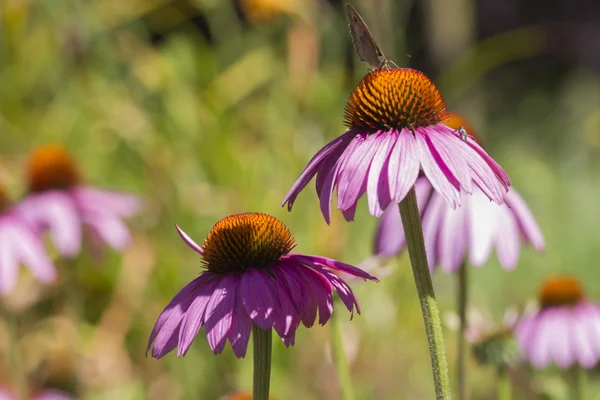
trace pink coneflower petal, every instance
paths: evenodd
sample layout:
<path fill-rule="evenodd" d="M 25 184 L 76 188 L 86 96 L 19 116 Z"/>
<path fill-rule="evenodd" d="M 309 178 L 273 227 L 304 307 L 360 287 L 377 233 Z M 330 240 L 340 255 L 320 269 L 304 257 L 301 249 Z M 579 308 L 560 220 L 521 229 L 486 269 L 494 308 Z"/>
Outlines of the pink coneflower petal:
<path fill-rule="evenodd" d="M 380 217 L 391 201 L 389 182 L 387 179 L 387 171 L 389 156 L 392 149 L 396 141 L 395 135 L 384 134 L 379 144 L 379 149 L 377 150 L 370 167 L 368 177 L 367 186 L 368 202 L 370 213 L 376 217 Z"/>
<path fill-rule="evenodd" d="M 504 218 L 498 218 L 499 229 L 496 238 L 496 252 L 500 263 L 505 270 L 512 270 L 517 266 L 520 250 L 519 229 L 515 218 L 512 218 L 508 209 L 504 209 Z"/>
<path fill-rule="evenodd" d="M 394 202 L 399 204 L 413 186 L 418 176 L 420 170 L 419 155 L 419 149 L 414 136 L 411 132 L 401 131 L 397 137 L 395 146 L 392 150 L 390 157 L 390 162 L 388 168 L 388 177 L 390 189 L 390 193 Z"/>
<path fill-rule="evenodd" d="M 250 269 L 245 272 L 241 282 L 241 289 L 242 303 L 249 316 L 258 326 L 264 330 L 270 329 L 273 325 L 275 297 L 276 294 L 271 291 L 271 287 L 265 280 L 271 278 L 262 271 L 254 269 Z"/>
<path fill-rule="evenodd" d="M 528 354 L 531 364 L 539 368 L 547 367 L 551 362 L 551 357 L 548 348 L 552 342 L 553 330 L 553 317 L 552 310 L 547 310 L 544 314 L 539 317 L 536 322 L 538 324 L 536 337 L 533 335 L 530 336 L 530 347 L 528 351 Z"/>
<path fill-rule="evenodd" d="M 378 282 L 378 279 L 365 271 L 351 265 L 329 258 L 321 256 L 291 254 L 288 259 L 292 260 L 296 260 L 301 263 L 306 264 L 311 266 L 317 264 L 322 264 L 332 269 L 343 272 L 347 273 L 356 277 L 362 278 L 366 280 L 372 280 Z"/>
<path fill-rule="evenodd" d="M 349 146 L 345 153 L 344 168 L 340 171 L 338 180 L 334 183 L 338 185 L 338 199 L 337 208 L 343 210 L 351 207 L 364 192 L 366 188 L 368 172 L 369 168 L 378 148 L 379 133 L 375 133 L 377 134 L 360 136 L 353 141 L 357 143 L 356 147 Z"/>
<path fill-rule="evenodd" d="M 312 327 L 316 320 L 318 309 L 318 304 L 316 296 L 313 289 L 309 284 L 307 278 L 303 276 L 303 270 L 299 270 L 294 262 L 287 261 L 282 269 L 285 274 L 286 279 L 293 293 L 294 287 L 299 288 L 301 296 L 300 299 L 294 298 L 293 299 L 299 312 L 300 318 L 303 325 L 308 328 Z"/>
<path fill-rule="evenodd" d="M 573 316 L 572 337 L 573 350 L 580 365 L 584 366 L 586 368 L 591 368 L 595 365 L 600 353 L 596 353 L 594 346 L 594 343 L 600 335 L 600 330 L 599 332 L 599 336 L 591 337 L 588 334 L 588 328 L 587 324 L 588 320 L 588 314 L 580 307 L 577 308 Z"/>
<path fill-rule="evenodd" d="M 170 351 L 172 348 L 167 351 L 163 351 L 169 339 L 173 336 L 177 339 L 180 323 L 184 315 L 191 303 L 195 300 L 198 293 L 207 285 L 209 289 L 216 284 L 217 280 L 212 278 L 211 274 L 205 273 L 194 280 L 187 285 L 178 293 L 174 297 L 159 316 L 149 338 L 147 346 L 146 353 L 153 347 L 152 354 L 154 358 L 159 358 Z M 210 293 L 210 291 L 205 292 Z"/>
<path fill-rule="evenodd" d="M 30 195 L 17 206 L 18 211 L 33 225 L 48 229 L 53 242 L 61 254 L 70 257 L 74 256 L 80 251 L 82 231 L 80 218 L 77 210 L 77 206 L 67 193 L 55 191 L 45 193 Z"/>
<path fill-rule="evenodd" d="M 121 251 L 127 247 L 131 241 L 131 235 L 127 226 L 122 219 L 111 216 L 97 215 L 91 216 L 91 215 L 83 218 L 83 222 L 91 227 L 98 236 L 98 239 L 103 243 L 105 243 L 113 249 Z"/>
<path fill-rule="evenodd" d="M 73 194 L 79 202 L 85 205 L 90 211 L 101 214 L 106 213 L 124 218 L 135 217 L 141 210 L 141 203 L 139 198 L 135 196 L 121 193 L 103 190 L 87 186 L 81 186 L 73 189 Z"/>
<path fill-rule="evenodd" d="M 465 207 L 459 207 L 453 212 L 446 212 L 444 220 L 440 226 L 440 237 L 438 250 L 439 254 L 439 262 L 443 270 L 447 272 L 454 272 L 460 267 L 465 257 L 467 249 L 467 245 L 469 234 L 467 226 L 468 220 L 467 211 Z"/>
<path fill-rule="evenodd" d="M 298 194 L 310 181 L 326 158 L 340 146 L 345 147 L 352 138 L 354 134 L 348 132 L 329 143 L 312 158 L 307 165 L 296 182 L 289 191 L 282 203 L 282 207 L 286 203 L 288 203 L 288 208 L 290 211 Z"/>
<path fill-rule="evenodd" d="M 290 342 L 286 340 L 294 333 L 300 323 L 300 317 L 294 301 L 288 287 L 287 280 L 282 275 L 283 273 L 281 268 L 272 269 L 277 278 L 276 281 L 280 302 L 280 307 L 277 311 L 278 314 L 274 324 L 274 328 L 287 346 Z"/>
<path fill-rule="evenodd" d="M 234 314 L 228 336 L 230 342 L 235 355 L 240 358 L 245 356 L 250 335 L 252 328 L 252 321 L 248 315 L 242 303 L 240 292 L 239 291 L 235 297 Z M 237 277 L 233 277 L 239 290 L 241 286 L 241 278 Z"/>
<path fill-rule="evenodd" d="M 324 325 L 329 319 L 333 310 L 332 285 L 325 277 L 316 271 L 308 269 L 303 275 L 310 286 L 316 302 L 319 314 L 319 324 Z M 303 268 L 301 265 L 299 268 Z"/>
<path fill-rule="evenodd" d="M 533 215 L 520 195 L 514 190 L 510 190 L 505 196 L 505 201 L 512 211 L 517 217 L 519 228 L 521 233 L 525 238 L 536 250 L 540 251 L 544 249 L 545 243 L 543 235 Z"/>
<path fill-rule="evenodd" d="M 236 292 L 239 292 L 239 283 L 231 276 L 225 276 L 214 289 L 211 297 L 206 307 L 206 313 L 204 317 L 204 323 L 207 334 L 208 342 L 214 354 L 218 354 L 223 351 L 230 328 L 232 323 L 234 307 L 236 302 Z M 190 331 L 189 334 L 195 336 L 198 332 L 197 328 L 195 332 Z M 195 318 L 188 313 L 188 318 Z"/>
<path fill-rule="evenodd" d="M 575 356 L 572 350 L 570 334 L 571 315 L 570 310 L 557 308 L 551 315 L 553 328 L 553 333 L 549 340 L 550 340 L 549 352 L 551 357 L 560 368 L 569 368 L 575 361 Z M 568 321 L 567 324 L 563 322 Z"/>
<path fill-rule="evenodd" d="M 354 294 L 348 285 L 340 278 L 332 272 L 318 264 L 312 262 L 305 264 L 319 272 L 329 280 L 335 289 L 343 303 L 345 304 L 348 310 L 351 314 L 351 318 L 352 318 L 355 306 L 359 315 L 360 313 L 360 307 L 358 302 Z"/>
<path fill-rule="evenodd" d="M 190 237 L 177 225 L 176 226 L 177 232 L 187 245 L 199 254 L 203 256 L 204 252 L 203 248 L 199 245 Z"/>

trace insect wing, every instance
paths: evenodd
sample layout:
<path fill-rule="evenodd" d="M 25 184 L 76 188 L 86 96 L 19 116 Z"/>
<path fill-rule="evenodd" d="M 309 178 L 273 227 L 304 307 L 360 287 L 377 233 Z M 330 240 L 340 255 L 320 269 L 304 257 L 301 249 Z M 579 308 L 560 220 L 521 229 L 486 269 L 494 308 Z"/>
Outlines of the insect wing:
<path fill-rule="evenodd" d="M 375 40 L 363 19 L 353 7 L 349 4 L 346 5 L 350 31 L 355 49 L 361 61 L 366 62 L 375 68 L 380 68 L 387 64 L 387 60 L 377 44 Z"/>

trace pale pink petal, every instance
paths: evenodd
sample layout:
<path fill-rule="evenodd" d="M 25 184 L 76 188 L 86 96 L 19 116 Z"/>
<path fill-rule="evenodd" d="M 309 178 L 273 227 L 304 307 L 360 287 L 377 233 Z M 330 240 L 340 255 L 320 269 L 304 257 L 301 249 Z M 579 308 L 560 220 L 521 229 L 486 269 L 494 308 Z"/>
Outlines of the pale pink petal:
<path fill-rule="evenodd" d="M 376 255 L 381 255 L 387 257 L 392 257 L 400 253 L 400 251 L 405 247 L 405 238 L 401 219 L 398 206 L 397 204 L 390 204 L 386 210 L 380 218 L 375 232 L 374 251 Z"/>
<path fill-rule="evenodd" d="M 84 216 L 83 220 L 84 224 L 89 225 L 95 232 L 102 243 L 106 243 L 112 248 L 120 251 L 125 249 L 129 244 L 131 240 L 131 236 L 127 225 L 118 217 L 97 214 Z"/>
<path fill-rule="evenodd" d="M 444 198 L 435 192 L 432 195 L 422 218 L 422 226 L 429 268 L 432 273 L 440 262 L 440 255 L 439 246 L 441 230 L 439 228 L 444 220 L 446 213 L 453 211 L 447 204 Z"/>
<path fill-rule="evenodd" d="M 67 192 L 53 191 L 44 193 L 31 195 L 24 199 L 15 209 L 29 222 L 42 229 L 49 229 L 50 235 L 60 254 L 69 257 L 75 256 L 79 251 L 81 247 L 81 242 L 82 232 L 80 215 L 76 204 Z"/>
<path fill-rule="evenodd" d="M 470 170 L 467 159 L 456 155 L 458 154 L 457 147 L 465 146 L 464 142 L 459 138 L 450 133 L 453 130 L 442 124 L 428 128 L 431 133 L 424 136 L 434 157 L 439 157 L 439 160 L 451 170 L 452 177 L 457 179 L 461 188 L 467 193 L 472 193 L 472 179 Z"/>
<path fill-rule="evenodd" d="M 508 206 L 515 215 L 521 233 L 527 242 L 533 246 L 536 250 L 540 251 L 544 249 L 545 243 L 543 235 L 533 215 L 522 197 L 513 188 L 505 194 L 505 200 Z"/>
<path fill-rule="evenodd" d="M 550 347 L 552 343 L 554 328 L 553 310 L 545 310 L 537 315 L 536 327 L 532 330 L 530 338 L 529 346 L 526 351 L 529 360 L 532 365 L 538 368 L 543 368 L 549 366 L 552 361 L 550 350 Z"/>
<path fill-rule="evenodd" d="M 573 314 L 571 342 L 570 344 L 573 348 L 579 364 L 585 368 L 591 368 L 599 361 L 600 355 L 595 354 L 594 346 L 593 343 L 600 340 L 600 336 L 596 337 L 590 337 L 588 334 L 588 320 L 591 320 L 590 315 L 584 307 L 578 306 L 573 309 Z"/>
<path fill-rule="evenodd" d="M 13 235 L 14 229 L 4 221 L 0 227 L 0 294 L 5 295 L 12 291 L 16 285 L 19 269 L 19 261 L 17 252 L 13 245 Z"/>
<path fill-rule="evenodd" d="M 188 246 L 201 255 L 205 254 L 203 248 L 199 245 L 189 236 L 177 225 L 176 226 L 177 231 L 180 236 Z"/>
<path fill-rule="evenodd" d="M 515 268 L 518 262 L 520 250 L 519 233 L 518 226 L 515 219 L 505 205 L 499 206 L 494 203 L 491 204 L 499 208 L 498 213 L 498 225 L 497 227 L 498 233 L 496 237 L 496 251 L 500 265 L 507 270 L 511 270 Z"/>
<path fill-rule="evenodd" d="M 420 155 L 419 149 L 414 135 L 408 129 L 403 129 L 399 132 L 391 130 L 390 135 L 397 133 L 397 140 L 389 158 L 388 172 L 390 193 L 395 203 L 400 203 L 414 185 L 419 173 L 420 167 L 420 163 L 419 159 Z"/>
<path fill-rule="evenodd" d="M 138 197 L 128 194 L 103 190 L 92 187 L 77 187 L 72 189 L 72 193 L 78 203 L 87 211 L 93 213 L 97 213 L 119 217 L 126 218 L 135 216 L 139 214 L 141 210 L 141 203 Z"/>
<path fill-rule="evenodd" d="M 492 251 L 497 236 L 498 214 L 493 207 L 497 207 L 497 205 L 492 203 L 480 191 L 475 191 L 470 198 L 471 206 L 471 232 L 469 252 L 470 263 L 475 266 L 480 266 L 486 263 Z"/>
<path fill-rule="evenodd" d="M 448 208 L 444 220 L 439 228 L 439 239 L 438 248 L 440 265 L 445 272 L 453 272 L 457 270 L 466 259 L 467 247 L 469 236 L 467 225 L 470 221 L 468 216 L 470 205 L 468 201 L 463 201 L 462 206 L 458 207 L 454 210 Z"/>
<path fill-rule="evenodd" d="M 380 135 L 377 139 L 379 143 L 368 173 L 367 184 L 367 195 L 370 214 L 376 217 L 380 217 L 384 210 L 389 204 L 391 199 L 390 194 L 387 172 L 388 159 L 393 146 L 396 141 L 395 135 L 386 132 Z"/>
<path fill-rule="evenodd" d="M 561 307 L 557 307 L 552 313 L 548 315 L 548 318 L 552 318 L 552 333 L 549 338 L 548 350 L 554 362 L 561 368 L 565 369 L 571 367 L 576 360 L 576 356 L 572 347 L 570 337 L 570 328 L 572 323 L 571 314 L 570 316 L 571 310 Z"/>
<path fill-rule="evenodd" d="M 27 226 L 23 225 L 20 226 L 16 225 L 12 233 L 13 246 L 21 263 L 28 268 L 35 277 L 43 283 L 48 283 L 53 282 L 56 278 L 56 270 L 53 264 L 45 250 L 42 242 L 38 236 Z M 18 220 L 14 223 L 21 223 Z"/>
<path fill-rule="evenodd" d="M 339 173 L 338 192 L 338 209 L 344 210 L 354 205 L 366 190 L 368 172 L 373 159 L 377 153 L 379 141 L 379 135 L 376 133 L 367 136 L 365 140 L 350 154 L 344 167 Z"/>

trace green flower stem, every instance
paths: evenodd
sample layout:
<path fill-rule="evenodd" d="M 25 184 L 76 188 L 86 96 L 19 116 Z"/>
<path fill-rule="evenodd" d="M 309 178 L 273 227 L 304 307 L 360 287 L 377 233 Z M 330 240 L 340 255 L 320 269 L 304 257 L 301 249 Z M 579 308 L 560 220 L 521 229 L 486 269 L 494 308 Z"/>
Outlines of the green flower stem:
<path fill-rule="evenodd" d="M 401 217 L 403 223 L 407 246 L 423 315 L 429 346 L 436 396 L 436 400 L 447 400 L 451 398 L 447 361 L 445 353 L 441 321 L 428 266 L 418 206 L 414 186 L 399 205 Z"/>
<path fill-rule="evenodd" d="M 345 355 L 342 337 L 342 321 L 341 314 L 333 312 L 332 316 L 331 327 L 332 327 L 331 338 L 331 348 L 333 359 L 337 369 L 338 378 L 343 400 L 354 400 L 354 395 L 349 365 Z"/>
<path fill-rule="evenodd" d="M 271 365 L 272 341 L 272 329 L 265 331 L 254 323 L 252 329 L 254 357 L 253 396 L 253 400 L 268 400 L 269 396 Z"/>
<path fill-rule="evenodd" d="M 569 400 L 582 400 L 584 397 L 583 392 L 584 371 L 578 364 L 569 369 L 567 375 L 569 390 Z"/>
<path fill-rule="evenodd" d="M 468 272 L 466 262 L 463 262 L 459 268 L 457 275 L 457 305 L 459 320 L 459 328 L 457 342 L 457 382 L 458 400 L 468 400 L 468 387 L 467 370 L 466 361 L 467 363 L 465 332 L 468 324 L 466 311 L 468 292 L 467 283 L 468 285 Z"/>
<path fill-rule="evenodd" d="M 17 394 L 19 399 L 28 400 L 30 399 L 29 391 L 27 385 L 27 377 L 22 358 L 21 347 L 19 341 L 20 337 L 19 330 L 19 322 L 15 315 L 11 312 L 3 305 L 1 305 L 1 313 L 6 325 L 7 341 L 6 347 L 7 349 L 7 364 L 10 368 L 13 382 L 18 392 Z"/>
<path fill-rule="evenodd" d="M 498 389 L 497 398 L 499 400 L 511 400 L 512 396 L 512 391 L 511 382 L 506 367 L 499 367 L 497 370 L 497 391 Z M 570 400 L 575 400 L 574 398 Z"/>

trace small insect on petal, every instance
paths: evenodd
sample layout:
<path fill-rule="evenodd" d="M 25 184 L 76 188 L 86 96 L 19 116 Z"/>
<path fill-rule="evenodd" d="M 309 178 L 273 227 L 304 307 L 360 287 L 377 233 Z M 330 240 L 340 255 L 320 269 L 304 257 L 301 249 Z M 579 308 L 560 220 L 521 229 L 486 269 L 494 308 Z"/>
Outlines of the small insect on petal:
<path fill-rule="evenodd" d="M 467 133 L 464 127 L 462 126 L 461 126 L 455 131 L 460 134 L 460 137 L 462 141 L 467 142 Z"/>

